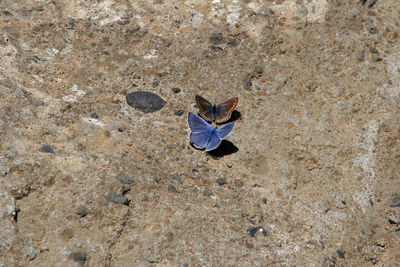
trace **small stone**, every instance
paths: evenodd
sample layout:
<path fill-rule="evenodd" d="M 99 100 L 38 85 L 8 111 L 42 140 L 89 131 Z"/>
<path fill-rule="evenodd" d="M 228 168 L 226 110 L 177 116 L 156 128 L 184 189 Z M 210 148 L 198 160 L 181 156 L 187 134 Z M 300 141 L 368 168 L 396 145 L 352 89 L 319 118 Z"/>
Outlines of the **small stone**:
<path fill-rule="evenodd" d="M 43 106 L 45 104 L 42 100 L 35 98 L 31 97 L 33 98 L 30 99 L 33 105 L 34 104 L 36 106 Z"/>
<path fill-rule="evenodd" d="M 134 181 L 134 179 L 129 176 L 125 175 L 121 175 L 123 174 L 119 175 L 118 174 L 117 179 L 123 184 L 128 184 L 128 185 L 133 183 Z"/>
<path fill-rule="evenodd" d="M 267 204 L 267 199 L 265 198 L 263 198 L 262 201 L 263 204 Z"/>
<path fill-rule="evenodd" d="M 171 178 L 171 179 L 179 182 L 180 180 L 180 178 L 178 174 L 176 173 L 172 175 Z"/>
<path fill-rule="evenodd" d="M 40 150 L 41 152 L 48 153 L 53 153 L 53 154 L 55 153 L 53 149 L 50 145 L 43 145 L 41 149 Z"/>
<path fill-rule="evenodd" d="M 241 179 L 236 179 L 234 182 L 235 186 L 240 188 L 244 185 L 243 181 L 239 180 Z"/>
<path fill-rule="evenodd" d="M 87 258 L 86 253 L 84 252 L 73 252 L 75 253 L 71 253 L 71 257 L 74 261 L 81 262 L 85 262 Z"/>
<path fill-rule="evenodd" d="M 30 260 L 31 261 L 35 259 L 37 255 L 33 247 L 26 247 L 24 250 L 24 257 Z"/>
<path fill-rule="evenodd" d="M 154 88 L 158 87 L 159 83 L 160 82 L 155 81 L 155 83 L 154 81 L 152 85 L 153 87 Z"/>
<path fill-rule="evenodd" d="M 393 224 L 399 225 L 400 223 L 400 216 L 393 215 L 389 217 L 389 221 L 392 225 Z"/>
<path fill-rule="evenodd" d="M 131 201 L 125 196 L 117 193 L 113 193 L 113 194 L 104 196 L 106 199 L 115 203 L 120 204 L 129 205 L 129 201 Z"/>
<path fill-rule="evenodd" d="M 374 34 L 376 34 L 378 31 L 376 27 L 369 23 L 365 23 L 367 24 L 365 25 L 369 33 Z"/>
<path fill-rule="evenodd" d="M 400 206 L 400 196 L 396 196 L 392 198 L 390 205 L 390 207 L 395 207 Z"/>
<path fill-rule="evenodd" d="M 82 217 L 83 217 L 87 215 L 87 208 L 84 206 L 80 206 L 79 208 L 78 206 L 77 213 L 77 214 L 81 216 Z"/>
<path fill-rule="evenodd" d="M 182 91 L 181 90 L 180 88 L 173 87 L 175 88 L 171 88 L 172 92 L 176 94 Z"/>
<path fill-rule="evenodd" d="M 248 74 L 248 75 L 245 76 L 242 81 L 245 89 L 249 91 L 251 90 L 252 82 L 252 76 Z"/>
<path fill-rule="evenodd" d="M 216 178 L 216 183 L 221 186 L 227 184 L 226 180 L 223 178 L 218 178 L 217 180 Z"/>
<path fill-rule="evenodd" d="M 128 246 L 129 251 L 130 250 L 134 248 L 134 244 L 133 246 L 132 244 Z"/>
<path fill-rule="evenodd" d="M 178 191 L 174 185 L 170 184 L 168 187 L 168 191 L 173 193 L 177 193 Z"/>
<path fill-rule="evenodd" d="M 362 62 L 366 59 L 365 58 L 364 50 L 361 50 L 357 51 L 357 59 L 361 62 Z"/>
<path fill-rule="evenodd" d="M 40 248 L 39 252 L 40 251 L 42 253 L 46 251 L 49 251 L 49 249 L 47 245 L 41 245 Z"/>
<path fill-rule="evenodd" d="M 385 247 L 387 243 L 385 239 L 379 239 L 376 243 L 376 245 L 381 247 Z"/>
<path fill-rule="evenodd" d="M 373 53 L 372 56 L 372 61 L 377 62 L 382 61 L 383 60 L 381 56 L 379 54 L 375 53 Z"/>
<path fill-rule="evenodd" d="M 339 258 L 344 258 L 345 256 L 343 251 L 342 253 L 342 251 L 338 249 L 337 251 L 336 249 L 336 252 Z"/>
<path fill-rule="evenodd" d="M 96 119 L 98 119 L 99 118 L 97 114 L 93 112 L 93 113 L 90 114 L 90 117 Z"/>
<path fill-rule="evenodd" d="M 177 110 L 176 112 L 175 110 L 175 115 L 178 116 L 182 116 L 184 114 L 184 110 Z"/>
<path fill-rule="evenodd" d="M 43 6 L 39 5 L 41 6 L 36 6 L 32 8 L 32 10 L 40 12 L 44 11 L 44 10 Z"/>
<path fill-rule="evenodd" d="M 220 33 L 216 33 L 218 34 L 213 34 L 210 38 L 210 42 L 215 45 L 218 45 L 222 43 L 222 34 Z"/>
<path fill-rule="evenodd" d="M 203 193 L 203 197 L 204 196 L 208 197 L 213 196 L 213 192 L 209 189 L 205 189 Z"/>
<path fill-rule="evenodd" d="M 126 96 L 127 104 L 145 113 L 150 113 L 155 112 L 163 108 L 167 102 L 157 95 L 153 93 L 149 92 L 139 91 L 134 92 L 130 93 Z"/>
<path fill-rule="evenodd" d="M 247 233 L 252 237 L 254 237 L 257 232 L 262 232 L 265 237 L 268 233 L 263 227 L 259 226 L 255 227 L 253 226 L 249 226 L 247 230 Z"/>

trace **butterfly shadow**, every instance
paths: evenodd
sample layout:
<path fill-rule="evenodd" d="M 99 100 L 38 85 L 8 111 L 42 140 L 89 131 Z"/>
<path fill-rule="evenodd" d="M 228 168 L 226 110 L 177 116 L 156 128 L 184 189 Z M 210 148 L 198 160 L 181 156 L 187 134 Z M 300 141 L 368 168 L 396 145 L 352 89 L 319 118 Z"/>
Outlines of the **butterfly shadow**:
<path fill-rule="evenodd" d="M 227 140 L 222 140 L 222 141 L 219 147 L 211 151 L 209 151 L 206 153 L 215 159 L 218 159 L 224 156 L 225 156 L 238 152 L 239 149 L 231 142 Z"/>
<path fill-rule="evenodd" d="M 234 110 L 233 112 L 232 110 L 231 116 L 228 120 L 222 123 L 218 123 L 216 124 L 220 125 L 228 123 L 233 122 L 241 118 L 242 116 L 240 112 L 236 110 Z"/>

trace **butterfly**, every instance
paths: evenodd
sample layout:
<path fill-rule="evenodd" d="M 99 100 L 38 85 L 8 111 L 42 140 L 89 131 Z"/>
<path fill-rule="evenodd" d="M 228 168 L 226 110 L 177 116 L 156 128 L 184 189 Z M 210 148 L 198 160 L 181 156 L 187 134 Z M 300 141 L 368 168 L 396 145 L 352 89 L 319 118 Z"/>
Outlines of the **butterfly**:
<path fill-rule="evenodd" d="M 195 97 L 197 105 L 200 110 L 200 116 L 209 122 L 215 121 L 217 123 L 221 123 L 227 121 L 231 116 L 232 111 L 234 110 L 238 102 L 238 97 L 235 97 L 227 100 L 218 105 L 214 105 L 204 98 L 198 95 L 195 96 Z"/>
<path fill-rule="evenodd" d="M 207 152 L 216 149 L 220 145 L 222 140 L 226 138 L 229 135 L 233 128 L 234 124 L 233 122 L 228 123 L 218 128 L 213 128 L 204 120 L 200 117 L 189 111 L 188 116 L 188 124 L 191 130 L 190 138 L 190 142 L 197 148 L 201 149 L 205 148 Z"/>

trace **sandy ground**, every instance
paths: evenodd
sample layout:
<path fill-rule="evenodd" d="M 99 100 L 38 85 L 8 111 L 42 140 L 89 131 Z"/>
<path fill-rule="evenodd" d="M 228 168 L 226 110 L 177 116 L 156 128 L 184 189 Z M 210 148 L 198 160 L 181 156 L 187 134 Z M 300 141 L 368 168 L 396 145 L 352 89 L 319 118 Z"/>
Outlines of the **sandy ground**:
<path fill-rule="evenodd" d="M 0 266 L 337 266 L 400 266 L 400 186 L 400 6 L 397 0 L 365 1 L 302 0 L 298 1 L 214 1 L 121 0 L 89 1 L 52 0 L 2 0 L 0 7 Z M 197 112 L 194 96 L 199 94 L 216 104 L 235 95 L 240 99 L 231 120 L 235 123 L 233 132 L 215 152 L 207 153 L 190 146 L 187 112 Z M 161 98 L 159 107 L 137 108 L 128 105 L 126 95 L 136 91 L 151 92 Z"/>

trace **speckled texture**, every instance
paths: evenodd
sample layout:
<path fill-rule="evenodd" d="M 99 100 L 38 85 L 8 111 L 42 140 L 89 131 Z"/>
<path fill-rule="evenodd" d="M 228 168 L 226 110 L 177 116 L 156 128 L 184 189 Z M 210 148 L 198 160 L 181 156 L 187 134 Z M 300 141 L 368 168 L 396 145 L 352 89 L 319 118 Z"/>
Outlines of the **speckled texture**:
<path fill-rule="evenodd" d="M 17 266 L 166 266 L 308 266 L 394 264 L 400 262 L 400 206 L 390 207 L 391 200 L 400 194 L 400 53 L 399 22 L 400 8 L 396 0 L 378 1 L 370 7 L 357 1 L 193 1 L 177 2 L 161 0 L 149 1 L 112 0 L 100 1 L 40 1 L 4 0 L 0 5 L 0 265 Z M 234 131 L 222 144 L 221 152 L 207 154 L 189 145 L 186 116 L 177 116 L 175 111 L 196 112 L 194 97 L 197 93 L 215 104 L 237 95 L 239 99 Z M 127 105 L 126 94 L 136 91 L 152 92 L 167 102 L 160 111 L 144 113 Z M 43 145 L 50 146 L 55 153 L 42 153 Z M 110 201 L 104 196 L 117 196 L 121 201 Z M 131 178 L 132 183 L 120 181 L 122 176 Z M 217 184 L 222 178 L 227 184 Z"/>

